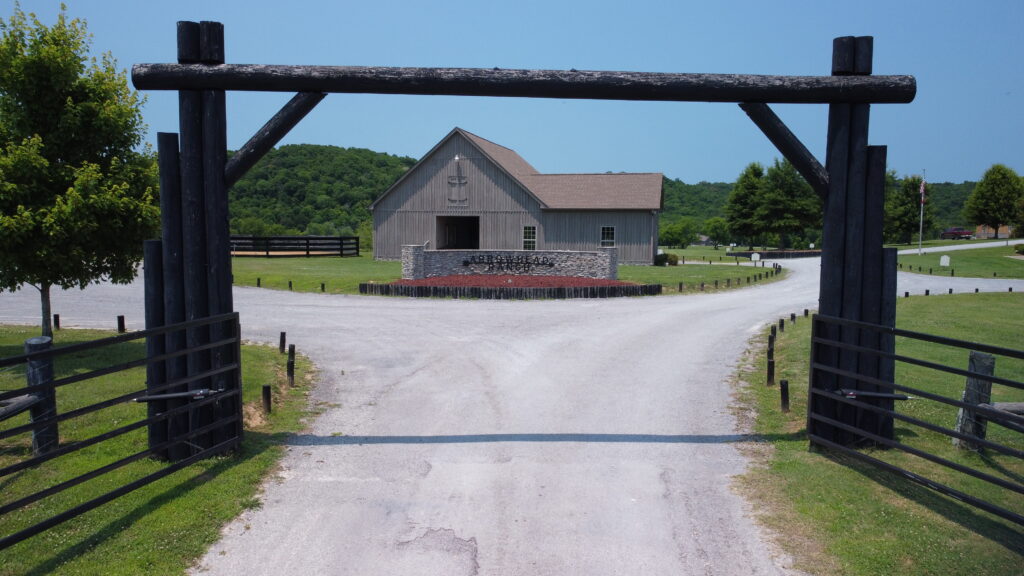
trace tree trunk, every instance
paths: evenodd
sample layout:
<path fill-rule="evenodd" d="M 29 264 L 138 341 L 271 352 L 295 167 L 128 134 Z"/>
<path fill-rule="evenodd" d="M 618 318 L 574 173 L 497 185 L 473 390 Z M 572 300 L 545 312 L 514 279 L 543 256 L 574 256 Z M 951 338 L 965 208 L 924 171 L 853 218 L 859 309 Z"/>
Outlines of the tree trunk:
<path fill-rule="evenodd" d="M 48 337 L 52 337 L 52 331 L 50 290 L 51 286 L 48 284 L 42 284 L 39 288 L 41 298 L 42 328 L 42 335 Z"/>

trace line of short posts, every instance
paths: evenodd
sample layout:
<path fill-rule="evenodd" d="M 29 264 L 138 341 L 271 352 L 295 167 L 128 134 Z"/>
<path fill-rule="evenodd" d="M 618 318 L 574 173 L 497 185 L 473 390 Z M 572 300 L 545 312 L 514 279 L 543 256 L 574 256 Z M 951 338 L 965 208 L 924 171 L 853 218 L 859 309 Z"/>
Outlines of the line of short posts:
<path fill-rule="evenodd" d="M 782 412 L 790 412 L 789 381 L 784 379 L 780 381 L 780 396 L 781 408 Z"/>
<path fill-rule="evenodd" d="M 290 387 L 294 386 L 295 357 L 295 345 L 291 344 L 288 348 L 287 373 L 288 383 Z"/>
<path fill-rule="evenodd" d="M 767 360 L 767 367 L 766 384 L 770 386 L 774 385 L 775 375 L 775 364 L 774 353 L 776 337 L 776 328 L 773 324 L 771 328 L 771 332 L 768 339 Z"/>

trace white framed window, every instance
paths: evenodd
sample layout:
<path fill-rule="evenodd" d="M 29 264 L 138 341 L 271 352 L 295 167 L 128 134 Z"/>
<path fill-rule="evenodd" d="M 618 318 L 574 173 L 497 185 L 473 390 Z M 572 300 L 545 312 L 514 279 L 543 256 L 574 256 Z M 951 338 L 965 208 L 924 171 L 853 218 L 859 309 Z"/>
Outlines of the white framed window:
<path fill-rule="evenodd" d="M 615 227 L 611 226 L 601 226 L 601 238 L 600 247 L 615 247 Z"/>
<path fill-rule="evenodd" d="M 523 250 L 536 250 L 537 234 L 536 226 L 523 226 Z"/>

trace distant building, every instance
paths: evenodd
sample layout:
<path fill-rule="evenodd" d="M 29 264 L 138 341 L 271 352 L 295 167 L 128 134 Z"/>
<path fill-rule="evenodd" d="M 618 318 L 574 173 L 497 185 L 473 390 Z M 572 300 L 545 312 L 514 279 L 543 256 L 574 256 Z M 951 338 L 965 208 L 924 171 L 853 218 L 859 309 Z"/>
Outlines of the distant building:
<path fill-rule="evenodd" d="M 429 249 L 542 250 L 592 251 L 607 246 L 616 246 L 620 264 L 651 264 L 657 250 L 658 214 L 662 206 L 662 173 L 541 174 L 515 152 L 456 127 L 369 207 L 373 213 L 375 259 L 400 260 L 402 245 L 430 243 Z"/>
<path fill-rule="evenodd" d="M 990 239 L 995 238 L 996 234 L 993 228 L 985 225 L 978 225 L 975 234 L 975 238 L 982 239 Z M 1015 227 L 1004 225 L 999 227 L 998 232 L 998 237 L 1001 239 L 1009 239 L 1013 234 Z"/>

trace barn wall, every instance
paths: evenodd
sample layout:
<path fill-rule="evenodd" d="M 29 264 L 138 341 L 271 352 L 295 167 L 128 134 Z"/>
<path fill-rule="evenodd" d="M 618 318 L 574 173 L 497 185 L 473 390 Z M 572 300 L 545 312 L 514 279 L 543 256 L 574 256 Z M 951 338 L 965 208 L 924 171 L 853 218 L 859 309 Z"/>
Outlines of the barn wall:
<path fill-rule="evenodd" d="M 544 248 L 550 250 L 593 250 L 600 246 L 600 238 L 601 228 L 605 226 L 615 226 L 615 245 L 618 249 L 618 256 L 620 264 L 651 264 L 656 251 L 657 227 L 657 215 L 647 211 L 620 211 L 556 212 L 545 212 L 545 239 Z"/>

